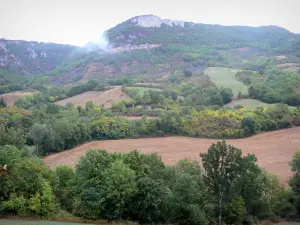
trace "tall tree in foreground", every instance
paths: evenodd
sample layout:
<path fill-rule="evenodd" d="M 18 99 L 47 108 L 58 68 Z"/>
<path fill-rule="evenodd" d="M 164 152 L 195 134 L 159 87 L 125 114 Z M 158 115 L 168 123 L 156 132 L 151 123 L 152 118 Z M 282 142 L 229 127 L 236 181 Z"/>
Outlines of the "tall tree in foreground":
<path fill-rule="evenodd" d="M 241 170 L 241 163 L 243 159 L 241 150 L 234 147 L 235 146 L 227 145 L 225 141 L 222 141 L 212 145 L 209 149 L 207 153 L 201 153 L 200 155 L 202 159 L 203 166 L 205 170 L 205 173 L 203 177 L 206 184 L 210 189 L 215 197 L 217 202 L 218 214 L 218 224 L 221 225 L 222 223 L 222 211 L 226 203 L 230 202 L 234 193 L 232 193 L 235 183 L 237 183 L 240 176 Z"/>

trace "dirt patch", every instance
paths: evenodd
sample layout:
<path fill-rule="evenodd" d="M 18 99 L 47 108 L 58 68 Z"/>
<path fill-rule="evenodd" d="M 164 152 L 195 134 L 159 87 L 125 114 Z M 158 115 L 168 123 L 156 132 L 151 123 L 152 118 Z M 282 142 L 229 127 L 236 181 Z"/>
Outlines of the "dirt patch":
<path fill-rule="evenodd" d="M 8 106 L 14 105 L 15 101 L 19 98 L 27 96 L 31 96 L 32 95 L 37 94 L 40 92 L 38 91 L 17 91 L 15 92 L 14 92 L 3 94 L 0 95 L 0 98 L 3 98 L 4 102 L 8 105 L 10 105 Z"/>
<path fill-rule="evenodd" d="M 101 92 L 99 91 L 89 91 L 66 99 L 55 102 L 55 104 L 62 106 L 66 105 L 68 103 L 73 103 L 74 105 L 81 106 L 85 106 L 86 102 L 91 101 L 95 104 L 98 105 L 104 105 L 104 108 L 109 108 L 111 107 L 113 102 L 117 102 L 117 101 L 129 99 L 129 96 L 120 89 L 122 88 L 118 86 L 106 91 Z"/>
<path fill-rule="evenodd" d="M 276 60 L 280 60 L 285 59 L 288 57 L 284 55 L 278 55 L 274 58 L 276 58 Z"/>
<path fill-rule="evenodd" d="M 150 153 L 154 152 L 158 153 L 167 164 L 174 164 L 184 158 L 195 159 L 199 159 L 199 153 L 207 151 L 211 144 L 216 142 L 216 139 L 204 139 L 185 137 L 164 137 L 162 138 L 153 138 L 133 139 L 117 140 L 93 141 L 77 147 L 71 150 L 66 151 L 48 156 L 44 159 L 46 164 L 53 168 L 59 165 L 64 164 L 69 165 L 74 167 L 78 161 L 80 157 L 84 155 L 88 149 L 94 148 L 99 149 L 105 149 L 110 152 L 127 152 L 131 150 L 137 149 L 145 153 Z M 291 174 L 289 163 L 291 160 L 293 155 L 300 146 L 300 141 L 299 137 L 300 133 L 300 127 L 295 127 L 295 128 L 265 133 L 254 136 L 249 138 L 228 140 L 229 143 L 243 150 L 243 154 L 253 153 L 257 156 L 259 165 L 268 171 L 279 175 L 281 183 L 286 184 Z"/>
<path fill-rule="evenodd" d="M 250 49 L 250 47 L 242 47 L 237 50 L 244 52 L 248 52 Z"/>

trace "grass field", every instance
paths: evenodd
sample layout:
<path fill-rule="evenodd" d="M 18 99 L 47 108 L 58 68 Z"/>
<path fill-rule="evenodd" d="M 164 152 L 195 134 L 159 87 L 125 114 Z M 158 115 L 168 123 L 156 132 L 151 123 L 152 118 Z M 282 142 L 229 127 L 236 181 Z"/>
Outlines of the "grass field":
<path fill-rule="evenodd" d="M 254 108 L 258 107 L 262 107 L 276 105 L 274 104 L 264 103 L 264 102 L 254 99 L 242 99 L 238 100 L 234 100 L 231 102 L 225 105 L 226 106 L 230 106 L 228 107 L 234 108 L 234 106 L 239 105 L 245 106 L 243 107 L 250 110 L 256 109 Z M 297 107 L 293 106 L 288 106 L 290 110 L 291 109 L 295 109 Z"/>
<path fill-rule="evenodd" d="M 221 67 L 209 67 L 203 72 L 208 75 L 215 84 L 220 87 L 231 88 L 235 97 L 237 96 L 239 91 L 243 92 L 242 93 L 242 94 L 246 94 L 248 93 L 248 89 L 246 85 L 245 85 L 241 82 L 237 80 L 235 76 L 238 71 L 241 71 L 237 69 L 236 69 Z"/>
<path fill-rule="evenodd" d="M 150 153 L 154 152 L 158 153 L 167 164 L 175 164 L 180 160 L 186 158 L 199 160 L 199 153 L 207 151 L 211 144 L 216 142 L 216 139 L 195 138 L 187 137 L 174 137 L 149 138 L 133 139 L 115 140 L 93 141 L 69 150 L 55 154 L 50 155 L 44 158 L 45 163 L 54 169 L 58 165 L 66 164 L 74 167 L 78 161 L 80 157 L 84 155 L 88 149 L 105 149 L 110 152 L 126 152 L 137 149 L 145 153 Z M 259 165 L 272 173 L 278 174 L 282 183 L 286 184 L 292 173 L 289 164 L 294 154 L 300 145 L 300 141 L 299 137 L 300 133 L 300 127 L 294 127 L 294 128 L 270 132 L 262 133 L 252 137 L 241 139 L 235 139 L 227 140 L 228 143 L 242 149 L 244 154 L 251 153 L 255 154 L 257 156 Z"/>
<path fill-rule="evenodd" d="M 142 95 L 146 92 L 150 90 L 155 91 L 163 91 L 160 89 L 156 88 L 142 87 L 128 87 L 128 89 L 134 89 L 139 90 L 140 94 L 142 94 Z"/>
<path fill-rule="evenodd" d="M 67 104 L 69 102 L 75 104 L 73 105 L 81 106 L 85 106 L 85 102 L 92 101 L 94 104 L 99 105 L 104 105 L 104 108 L 109 108 L 111 107 L 113 102 L 117 102 L 117 101 L 129 99 L 129 96 L 121 90 L 121 87 L 115 87 L 111 89 L 106 91 L 101 92 L 99 91 L 88 91 L 78 95 L 62 100 L 55 102 L 55 104 L 63 106 Z"/>
<path fill-rule="evenodd" d="M 64 222 L 46 221 L 32 221 L 18 220 L 14 220 L 0 219 L 0 225 L 78 225 L 87 224 L 85 223 L 74 223 Z"/>
<path fill-rule="evenodd" d="M 225 105 L 226 106 L 228 106 L 234 108 L 234 106 L 239 105 L 241 105 L 245 107 L 243 108 L 249 109 L 251 110 L 257 108 L 255 107 L 259 107 L 270 106 L 272 104 L 265 103 L 255 99 L 241 99 L 239 100 L 234 100 L 231 102 Z"/>

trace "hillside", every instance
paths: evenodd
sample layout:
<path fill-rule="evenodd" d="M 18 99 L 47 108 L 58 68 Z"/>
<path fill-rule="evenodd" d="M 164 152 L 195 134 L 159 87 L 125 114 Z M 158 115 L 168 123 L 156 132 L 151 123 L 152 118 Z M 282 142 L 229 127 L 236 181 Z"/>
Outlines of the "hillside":
<path fill-rule="evenodd" d="M 266 47 L 280 48 L 296 37 L 296 35 L 283 28 L 272 26 L 257 27 L 237 26 L 226 26 L 206 24 L 200 24 L 183 21 L 164 20 L 156 16 L 150 15 L 145 15 L 132 18 L 107 31 L 107 36 L 111 44 L 118 47 L 127 44 L 135 45 L 150 44 L 175 44 L 192 45 L 213 46 L 220 49 L 229 48 L 236 48 L 248 46 L 257 47 L 265 46 Z"/>
<path fill-rule="evenodd" d="M 145 15 L 132 18 L 104 32 L 108 41 L 108 46 L 102 50 L 96 43 L 90 42 L 82 47 L 45 43 L 18 41 L 0 40 L 0 94 L 33 88 L 39 90 L 44 90 L 54 86 L 75 85 L 86 83 L 91 80 L 96 80 L 100 82 L 113 82 L 113 85 L 124 85 L 124 79 L 129 79 L 131 83 L 141 84 L 146 83 L 164 87 L 185 82 L 191 82 L 196 77 L 207 73 L 213 83 L 220 87 L 231 88 L 234 82 L 233 90 L 235 99 L 239 92 L 247 98 L 249 88 L 253 86 L 257 93 L 253 94 L 249 97 L 270 103 L 277 103 L 282 102 L 296 106 L 300 103 L 297 100 L 299 87 L 296 73 L 299 69 L 300 61 L 300 36 L 280 27 L 272 26 L 255 27 L 239 26 L 225 26 L 164 19 L 151 15 Z M 231 68 L 256 72 L 268 71 L 264 74 L 271 74 L 268 79 L 264 79 L 264 87 L 263 98 L 255 82 L 246 83 L 232 73 L 229 79 L 223 76 L 224 71 Z M 216 76 L 209 73 L 210 69 L 216 67 L 224 68 Z M 287 89 L 293 89 L 288 97 L 276 96 L 275 92 L 282 93 L 287 93 Z M 280 82 L 287 83 L 293 83 L 296 85 L 289 84 L 277 91 Z M 274 75 L 274 70 L 283 70 L 278 79 L 278 72 Z M 289 79 L 285 79 L 288 70 L 295 74 L 288 75 Z"/>
<path fill-rule="evenodd" d="M 28 76 L 48 72 L 54 69 L 72 53 L 76 48 L 75 46 L 66 45 L 51 43 L 43 43 L 32 41 L 14 40 L 10 40 L 0 39 L 0 68 L 12 71 L 17 74 L 20 74 Z"/>

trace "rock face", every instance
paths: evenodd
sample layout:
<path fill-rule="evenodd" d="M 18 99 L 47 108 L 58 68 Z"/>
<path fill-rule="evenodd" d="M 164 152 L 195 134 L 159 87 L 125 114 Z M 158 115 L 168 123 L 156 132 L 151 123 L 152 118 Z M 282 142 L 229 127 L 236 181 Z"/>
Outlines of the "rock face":
<path fill-rule="evenodd" d="M 186 22 L 185 21 L 181 21 L 165 19 L 161 19 L 160 17 L 152 15 L 146 15 L 142 16 L 139 16 L 135 17 L 130 20 L 135 26 L 146 27 L 154 27 L 158 28 L 162 26 L 163 24 L 169 26 L 173 27 L 177 26 L 180 27 L 184 27 Z M 194 23 L 189 23 L 189 25 L 193 24 Z"/>
<path fill-rule="evenodd" d="M 162 45 L 160 44 L 151 44 L 145 43 L 147 44 L 134 45 L 128 44 L 115 48 L 112 49 L 112 52 L 117 53 L 127 51 L 142 50 L 142 49 L 146 50 L 150 50 L 150 49 L 159 47 Z"/>

